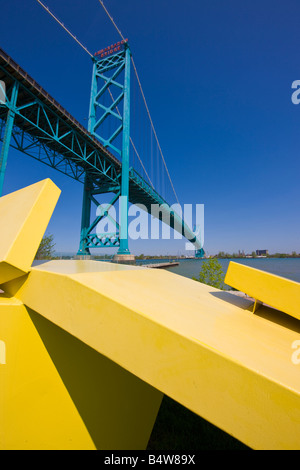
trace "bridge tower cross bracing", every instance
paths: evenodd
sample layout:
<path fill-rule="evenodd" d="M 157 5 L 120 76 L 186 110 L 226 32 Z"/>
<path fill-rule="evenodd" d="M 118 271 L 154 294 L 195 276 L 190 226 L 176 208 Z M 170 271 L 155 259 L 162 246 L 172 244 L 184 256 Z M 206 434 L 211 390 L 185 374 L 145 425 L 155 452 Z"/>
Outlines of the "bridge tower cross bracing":
<path fill-rule="evenodd" d="M 14 82 L 11 91 L 9 99 L 8 96 L 8 92 L 6 95 L 6 90 L 2 92 L 7 108 L 7 114 L 4 134 L 3 141 L 1 149 L 0 158 L 0 197 L 1 197 L 3 189 L 4 180 L 8 157 L 8 156 L 14 124 L 15 110 L 17 102 L 19 85 L 18 82 Z M 0 86 L 4 86 L 1 82 Z"/>
<path fill-rule="evenodd" d="M 103 146 L 115 154 L 122 162 L 121 174 L 118 183 L 108 187 L 106 183 L 103 187 L 95 186 L 87 171 L 85 177 L 83 197 L 81 233 L 80 244 L 78 255 L 90 255 L 90 248 L 109 247 L 119 247 L 118 255 L 130 255 L 128 240 L 128 208 L 129 186 L 129 158 L 130 136 L 130 66 L 131 52 L 126 40 L 100 51 L 93 57 L 93 69 L 88 126 L 88 131 L 101 142 Z M 106 217 L 112 218 L 107 210 L 119 200 L 120 224 L 113 220 L 116 231 L 112 233 L 97 234 L 93 232 L 99 222 Z M 113 196 L 107 207 L 101 211 L 101 206 L 95 198 L 96 195 L 102 194 L 112 192 Z M 91 224 L 91 212 L 92 202 L 97 205 L 97 217 Z M 110 120 L 109 126 L 105 125 Z M 118 108 L 122 107 L 122 113 Z M 113 95 L 117 92 L 117 96 Z"/>

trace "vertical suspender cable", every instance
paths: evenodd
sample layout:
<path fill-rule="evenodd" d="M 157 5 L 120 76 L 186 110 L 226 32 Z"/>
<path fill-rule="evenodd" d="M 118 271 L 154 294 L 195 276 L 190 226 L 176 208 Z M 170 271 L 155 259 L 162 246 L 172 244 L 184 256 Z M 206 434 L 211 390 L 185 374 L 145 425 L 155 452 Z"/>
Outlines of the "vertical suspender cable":
<path fill-rule="evenodd" d="M 36 0 L 53 19 L 70 35 L 91 58 L 95 57 L 94 56 L 77 38 L 50 10 L 41 0 Z M 99 0 L 102 5 L 104 9 L 108 15 L 121 36 L 123 40 L 124 39 L 121 33 L 114 22 L 112 18 L 109 14 L 102 1 L 100 0 Z M 133 143 L 132 139 L 130 138 L 131 143 L 135 152 L 136 153 L 141 164 L 144 169 L 144 166 L 134 144 Z M 152 183 L 149 177 L 147 172 L 144 170 L 147 177 L 152 187 L 154 188 Z M 120 111 L 117 108 L 118 112 Z"/>
<path fill-rule="evenodd" d="M 142 95 L 147 112 L 151 125 L 158 147 L 161 156 L 170 182 L 176 199 L 178 204 L 180 204 L 177 195 L 170 175 L 163 155 L 161 147 L 159 143 L 158 139 L 153 123 L 147 103 L 145 97 L 141 84 L 136 68 L 133 58 L 131 58 L 134 70 L 139 84 Z"/>
<path fill-rule="evenodd" d="M 146 109 L 151 125 L 158 147 L 160 153 L 171 185 L 173 191 L 176 199 L 179 205 L 179 202 L 173 183 L 166 164 L 165 159 L 163 155 L 161 147 L 159 143 L 158 139 L 153 123 L 147 103 L 145 97 L 141 84 L 137 71 L 133 58 L 132 56 L 131 59 L 136 77 L 138 82 L 143 99 Z M 102 0 L 99 0 L 99 1 L 109 18 L 123 40 L 125 40 L 124 37 L 110 14 L 104 4 Z"/>

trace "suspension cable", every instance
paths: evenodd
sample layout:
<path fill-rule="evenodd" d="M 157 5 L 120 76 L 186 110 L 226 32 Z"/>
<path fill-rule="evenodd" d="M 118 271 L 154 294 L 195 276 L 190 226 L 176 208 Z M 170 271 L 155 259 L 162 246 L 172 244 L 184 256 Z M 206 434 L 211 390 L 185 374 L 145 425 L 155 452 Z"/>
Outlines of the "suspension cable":
<path fill-rule="evenodd" d="M 179 203 L 172 181 L 168 170 L 162 152 L 152 120 L 150 114 L 148 106 L 144 95 L 134 62 L 132 56 L 131 58 L 135 73 L 146 108 L 153 132 L 159 148 L 170 182 L 174 193 L 179 205 Z M 77 38 L 50 10 L 47 6 L 42 3 L 41 0 L 36 0 L 53 19 L 74 39 L 89 56 L 93 58 L 94 56 Z M 99 0 L 102 6 L 112 23 L 123 40 L 125 41 L 124 37 L 114 21 L 112 17 L 105 6 L 102 0 Z M 134 144 L 130 136 L 130 141 L 137 156 L 148 179 L 153 189 L 154 188 L 153 184 L 145 168 Z M 118 113 L 120 111 L 117 109 Z M 109 89 L 110 95 L 111 93 Z"/>
<path fill-rule="evenodd" d="M 155 138 L 162 158 L 171 186 L 178 204 L 180 205 L 174 186 L 169 172 L 166 163 L 165 159 L 163 155 L 162 151 L 154 126 L 150 113 L 146 100 L 141 84 L 137 71 L 133 58 L 131 57 L 132 62 L 136 77 L 137 78 L 140 89 L 146 109 Z"/>
<path fill-rule="evenodd" d="M 113 19 L 113 18 L 108 11 L 104 4 L 102 0 L 99 0 L 99 1 L 101 4 L 107 15 L 111 21 L 117 31 L 122 39 L 123 40 L 125 41 L 125 39 L 120 30 Z"/>
<path fill-rule="evenodd" d="M 173 191 L 178 204 L 179 204 L 179 202 L 173 183 L 169 172 L 167 167 L 165 159 L 163 155 L 161 147 L 159 143 L 158 139 L 154 126 L 150 113 L 145 97 L 141 84 L 137 71 L 133 58 L 132 56 L 131 59 L 134 70 L 139 86 L 143 99 L 151 126 L 158 146 L 168 177 Z M 99 0 L 100 3 L 114 26 L 121 37 L 124 41 L 124 37 L 110 14 L 104 4 L 102 0 Z"/>
<path fill-rule="evenodd" d="M 153 183 L 152 182 L 147 172 L 139 155 L 131 137 L 130 136 L 130 141 L 133 148 L 138 158 L 145 173 L 153 189 L 154 189 Z M 110 95 L 113 102 L 115 102 L 114 98 L 110 89 L 108 87 L 108 91 Z M 118 106 L 116 106 L 116 109 L 120 117 L 121 117 L 121 114 L 118 108 Z"/>
<path fill-rule="evenodd" d="M 43 4 L 40 0 L 36 0 L 45 10 L 46 12 L 50 14 L 59 25 L 76 41 L 90 56 L 91 57 L 93 57 L 93 54 L 78 40 L 76 36 L 72 34 L 60 20 L 51 12 L 47 6 Z"/>

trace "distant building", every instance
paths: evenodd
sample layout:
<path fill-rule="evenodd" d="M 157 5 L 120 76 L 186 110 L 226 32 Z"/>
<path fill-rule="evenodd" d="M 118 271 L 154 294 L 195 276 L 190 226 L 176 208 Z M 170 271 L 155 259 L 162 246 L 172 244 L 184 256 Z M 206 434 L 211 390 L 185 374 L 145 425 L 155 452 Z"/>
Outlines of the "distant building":
<path fill-rule="evenodd" d="M 256 256 L 267 256 L 269 254 L 268 250 L 256 250 Z"/>

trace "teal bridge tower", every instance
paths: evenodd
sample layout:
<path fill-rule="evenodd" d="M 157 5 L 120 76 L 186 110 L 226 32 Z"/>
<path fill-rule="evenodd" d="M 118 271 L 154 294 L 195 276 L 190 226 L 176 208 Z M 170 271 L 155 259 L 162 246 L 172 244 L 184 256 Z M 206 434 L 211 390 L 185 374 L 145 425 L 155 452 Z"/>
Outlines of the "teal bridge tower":
<path fill-rule="evenodd" d="M 115 153 L 122 163 L 122 168 L 118 180 L 113 182 L 108 187 L 106 183 L 100 189 L 98 184 L 95 188 L 88 174 L 86 174 L 84 189 L 80 246 L 78 255 L 90 254 L 90 248 L 105 247 L 119 247 L 118 255 L 129 255 L 128 236 L 128 211 L 129 189 L 129 158 L 130 136 L 130 79 L 131 53 L 127 42 L 122 41 L 112 46 L 98 52 L 93 59 L 93 73 L 91 91 L 88 131 L 100 141 L 104 147 Z M 102 218 L 109 216 L 107 206 L 91 224 L 90 218 L 92 201 L 99 207 L 99 203 L 95 199 L 95 195 L 111 192 L 114 196 L 108 205 L 112 206 L 118 199 L 120 203 L 120 223 L 113 221 L 118 232 L 107 234 L 92 233 Z M 109 129 L 109 134 L 100 131 L 108 120 L 113 121 Z M 107 105 L 104 98 L 109 94 L 111 99 L 106 100 Z M 118 93 L 114 98 L 113 91 Z M 119 111 L 120 106 L 123 112 Z M 122 138 L 118 139 L 121 134 Z"/>
<path fill-rule="evenodd" d="M 4 51 L 0 48 L 0 139 L 2 143 L 0 154 L 0 195 L 2 194 L 5 171 L 10 146 L 27 155 L 84 184 L 80 239 L 78 255 L 88 256 L 93 248 L 117 248 L 117 257 L 130 260 L 131 256 L 128 239 L 128 204 L 143 204 L 150 215 L 152 204 L 160 205 L 159 220 L 168 220 L 169 225 L 194 245 L 196 257 L 204 257 L 203 244 L 179 214 L 175 212 L 165 199 L 130 165 L 129 154 L 130 149 L 131 52 L 127 39 L 94 54 L 88 125 L 87 130 L 50 95 Z M 96 229 L 99 223 L 106 217 L 110 218 L 109 207 L 119 204 L 120 221 L 112 220 L 116 229 L 112 232 L 99 233 Z M 96 197 L 104 194 L 110 197 L 109 204 L 102 207 Z M 97 207 L 96 218 L 91 219 L 92 205 Z"/>

